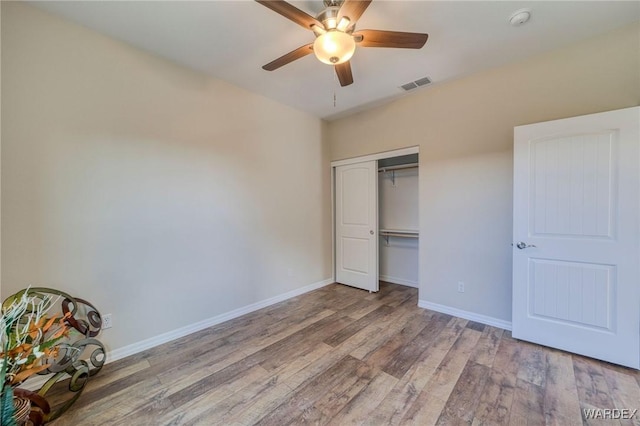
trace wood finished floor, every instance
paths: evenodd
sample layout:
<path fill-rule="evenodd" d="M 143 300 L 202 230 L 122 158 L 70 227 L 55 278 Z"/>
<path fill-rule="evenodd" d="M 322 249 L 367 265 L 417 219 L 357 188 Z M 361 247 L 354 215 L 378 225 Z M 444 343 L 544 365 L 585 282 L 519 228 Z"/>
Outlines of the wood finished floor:
<path fill-rule="evenodd" d="M 508 331 L 418 308 L 416 289 L 381 282 L 381 291 L 375 294 L 334 284 L 107 365 L 93 378 L 77 403 L 52 425 L 284 425 L 288 424 L 373 425 L 571 425 L 594 424 L 619 425 L 640 424 L 640 414 L 633 420 L 585 420 L 582 409 L 640 409 L 640 372 L 512 339 Z"/>

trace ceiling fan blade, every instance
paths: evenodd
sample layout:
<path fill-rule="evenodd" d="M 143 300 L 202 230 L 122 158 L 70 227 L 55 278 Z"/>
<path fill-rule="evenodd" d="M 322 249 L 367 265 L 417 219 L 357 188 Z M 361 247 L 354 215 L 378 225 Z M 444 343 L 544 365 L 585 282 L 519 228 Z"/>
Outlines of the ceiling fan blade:
<path fill-rule="evenodd" d="M 361 30 L 352 34 L 359 46 L 368 47 L 410 48 L 415 49 L 419 49 L 423 47 L 428 38 L 428 34 L 391 31 L 377 30 Z M 358 41 L 359 37 L 362 40 Z"/>
<path fill-rule="evenodd" d="M 310 44 L 304 45 L 286 54 L 267 64 L 262 67 L 263 69 L 268 71 L 272 71 L 281 67 L 293 61 L 301 58 L 313 52 L 313 45 L 311 42 Z"/>
<path fill-rule="evenodd" d="M 371 2 L 373 0 L 345 0 L 340 9 L 338 13 L 338 23 L 342 17 L 348 17 L 351 22 L 354 23 L 360 18 Z"/>
<path fill-rule="evenodd" d="M 353 79 L 350 62 L 348 61 L 341 64 L 335 65 L 335 70 L 339 80 L 341 86 L 344 87 L 349 85 L 353 83 Z"/>
<path fill-rule="evenodd" d="M 310 29 L 314 25 L 324 28 L 322 24 L 318 20 L 292 5 L 283 0 L 254 0 L 257 2 L 290 20 L 307 29 Z"/>

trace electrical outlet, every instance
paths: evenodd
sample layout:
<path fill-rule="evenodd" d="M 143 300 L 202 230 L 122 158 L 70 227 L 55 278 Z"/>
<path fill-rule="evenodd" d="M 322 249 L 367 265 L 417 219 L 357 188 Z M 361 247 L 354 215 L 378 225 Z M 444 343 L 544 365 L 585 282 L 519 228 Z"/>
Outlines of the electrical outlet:
<path fill-rule="evenodd" d="M 458 284 L 458 292 L 463 293 L 465 292 L 465 283 L 461 281 L 459 281 Z"/>
<path fill-rule="evenodd" d="M 102 316 L 102 328 L 104 329 L 108 329 L 112 327 L 112 314 L 110 313 Z"/>

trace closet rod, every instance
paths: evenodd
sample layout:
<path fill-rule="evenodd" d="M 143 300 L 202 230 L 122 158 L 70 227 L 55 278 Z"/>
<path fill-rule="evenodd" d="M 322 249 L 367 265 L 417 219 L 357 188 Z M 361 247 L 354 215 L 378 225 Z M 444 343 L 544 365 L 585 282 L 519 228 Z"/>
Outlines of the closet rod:
<path fill-rule="evenodd" d="M 379 229 L 379 234 L 385 239 L 387 246 L 389 243 L 389 237 L 412 238 L 419 238 L 419 231 L 415 230 L 408 230 L 386 229 Z"/>
<path fill-rule="evenodd" d="M 392 166 L 384 167 L 379 168 L 378 171 L 383 173 L 389 171 L 397 170 L 402 169 L 416 168 L 420 165 L 417 163 L 411 163 L 409 164 L 404 164 Z"/>
<path fill-rule="evenodd" d="M 401 237 L 404 238 L 419 238 L 419 237 L 418 233 L 404 233 L 386 232 L 379 233 L 383 236 Z"/>

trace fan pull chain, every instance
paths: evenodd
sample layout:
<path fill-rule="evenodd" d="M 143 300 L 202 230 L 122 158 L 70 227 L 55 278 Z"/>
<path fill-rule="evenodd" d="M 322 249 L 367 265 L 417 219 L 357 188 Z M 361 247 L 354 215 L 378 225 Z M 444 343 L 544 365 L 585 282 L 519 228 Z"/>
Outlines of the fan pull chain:
<path fill-rule="evenodd" d="M 333 101 L 333 107 L 336 108 L 337 104 L 337 99 L 336 92 L 335 88 L 338 83 L 339 85 L 339 81 L 336 73 L 332 68 L 332 72 L 334 81 Z"/>

